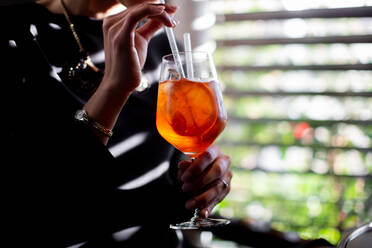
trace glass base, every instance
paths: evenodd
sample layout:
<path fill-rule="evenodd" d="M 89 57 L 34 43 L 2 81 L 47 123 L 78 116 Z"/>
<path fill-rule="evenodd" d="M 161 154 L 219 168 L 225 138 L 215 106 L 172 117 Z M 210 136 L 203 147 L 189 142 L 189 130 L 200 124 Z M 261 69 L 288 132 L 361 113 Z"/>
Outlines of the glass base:
<path fill-rule="evenodd" d="M 217 219 L 207 218 L 205 219 L 201 218 L 197 218 L 197 219 L 186 222 L 181 223 L 177 224 L 171 224 L 170 227 L 172 229 L 191 230 L 200 229 L 209 228 L 217 226 L 226 225 L 230 223 L 230 220 L 222 219 Z"/>

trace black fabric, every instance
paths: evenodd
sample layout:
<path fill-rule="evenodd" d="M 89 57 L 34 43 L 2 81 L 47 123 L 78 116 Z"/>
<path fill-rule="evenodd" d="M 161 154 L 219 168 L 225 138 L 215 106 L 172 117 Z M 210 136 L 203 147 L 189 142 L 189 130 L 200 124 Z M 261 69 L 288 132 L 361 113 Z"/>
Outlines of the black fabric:
<path fill-rule="evenodd" d="M 167 228 L 170 223 L 186 219 L 191 214 L 184 209 L 185 197 L 182 193 L 175 177 L 177 163 L 184 157 L 159 136 L 155 126 L 155 108 L 157 89 L 157 84 L 141 93 L 135 93 L 130 97 L 121 114 L 112 139 L 110 146 L 117 144 L 137 133 L 147 133 L 142 143 L 114 159 L 109 151 L 97 138 L 88 127 L 74 120 L 73 116 L 75 112 L 85 102 L 78 96 L 73 94 L 60 80 L 57 72 L 65 65 L 65 61 L 72 61 L 76 59 L 78 49 L 63 15 L 53 15 L 37 4 L 20 4 L 0 7 L 2 60 L 6 63 L 1 67 L 3 104 L 1 104 L 5 137 L 2 152 L 2 215 L 3 242 L 9 247 L 64 247 L 87 241 L 86 246 L 95 247 L 95 242 L 110 239 L 112 233 L 128 227 L 141 226 L 141 232 L 133 236 L 137 241 L 151 232 L 151 237 L 159 236 L 156 240 L 141 240 L 150 242 L 154 246 L 175 247 L 178 242 L 174 232 Z M 72 18 L 85 49 L 92 54 L 102 51 L 102 40 L 101 21 L 76 16 Z M 159 35 L 151 41 L 147 60 L 144 71 L 151 71 L 157 67 L 161 57 L 170 51 L 164 35 Z M 122 191 L 118 187 L 145 174 L 165 162 L 170 162 L 169 169 L 157 178 L 140 187 Z M 139 247 L 130 238 L 124 241 L 114 242 L 119 247 Z M 105 68 L 101 62 L 98 67 Z M 112 247 L 107 243 L 106 248 Z"/>

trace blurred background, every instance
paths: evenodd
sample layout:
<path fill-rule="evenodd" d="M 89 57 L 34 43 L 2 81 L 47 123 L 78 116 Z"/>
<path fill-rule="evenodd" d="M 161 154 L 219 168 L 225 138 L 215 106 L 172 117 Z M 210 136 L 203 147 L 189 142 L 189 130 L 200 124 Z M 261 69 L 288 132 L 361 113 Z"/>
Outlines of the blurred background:
<path fill-rule="evenodd" d="M 230 194 L 215 210 L 226 217 L 258 220 L 282 232 L 296 232 L 301 238 L 310 239 L 323 238 L 336 245 L 344 230 L 363 224 L 372 219 L 372 0 L 189 0 L 172 0 L 181 6 L 178 17 L 181 22 L 176 30 L 180 42 L 184 32 L 190 32 L 194 48 L 213 52 L 220 80 L 224 88 L 225 103 L 229 116 L 229 124 L 217 142 L 224 152 L 231 156 L 234 176 Z M 216 239 L 206 232 L 204 242 L 212 242 L 212 247 L 239 247 L 235 244 Z"/>

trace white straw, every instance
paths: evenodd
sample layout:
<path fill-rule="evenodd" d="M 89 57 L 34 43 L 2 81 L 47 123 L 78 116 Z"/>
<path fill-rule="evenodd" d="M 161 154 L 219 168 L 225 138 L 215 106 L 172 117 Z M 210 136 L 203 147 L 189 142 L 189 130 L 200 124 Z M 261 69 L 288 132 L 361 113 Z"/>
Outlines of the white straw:
<path fill-rule="evenodd" d="M 189 79 L 193 79 L 194 77 L 193 65 L 192 56 L 192 51 L 191 42 L 190 33 L 184 33 L 183 37 L 184 39 L 185 54 L 186 64 L 186 70 L 187 78 Z"/>
<path fill-rule="evenodd" d="M 177 46 L 175 37 L 172 29 L 168 27 L 165 27 L 165 31 L 170 45 L 174 60 L 176 65 L 177 71 L 181 76 L 183 78 L 185 78 L 185 74 L 182 65 L 182 63 Z M 161 5 L 162 4 L 165 4 L 165 0 L 160 0 Z"/>

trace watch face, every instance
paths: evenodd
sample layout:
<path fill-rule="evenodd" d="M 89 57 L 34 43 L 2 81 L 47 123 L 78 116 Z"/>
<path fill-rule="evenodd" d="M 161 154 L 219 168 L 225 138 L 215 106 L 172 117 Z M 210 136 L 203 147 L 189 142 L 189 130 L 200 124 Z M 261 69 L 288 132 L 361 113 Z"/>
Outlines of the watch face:
<path fill-rule="evenodd" d="M 78 110 L 75 115 L 75 118 L 82 121 L 86 119 L 85 115 L 85 111 L 83 110 Z"/>

